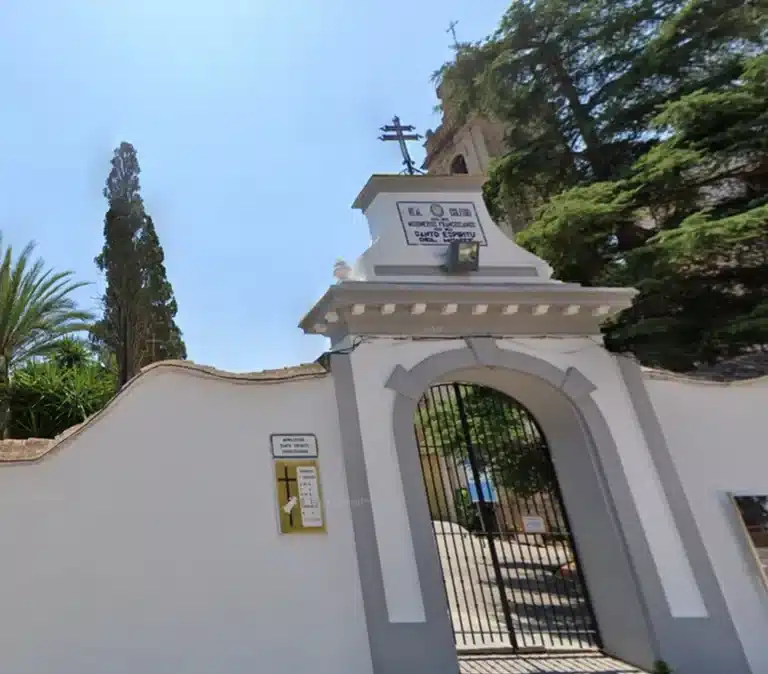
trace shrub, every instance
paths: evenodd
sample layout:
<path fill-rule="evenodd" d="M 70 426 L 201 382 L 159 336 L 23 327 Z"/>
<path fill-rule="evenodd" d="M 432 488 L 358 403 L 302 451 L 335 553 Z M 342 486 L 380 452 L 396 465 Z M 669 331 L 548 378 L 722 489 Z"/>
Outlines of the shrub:
<path fill-rule="evenodd" d="M 454 502 L 457 518 L 457 523 L 466 529 L 471 532 L 482 531 L 482 522 L 476 505 L 472 502 L 469 491 L 465 488 L 457 488 L 454 493 Z"/>
<path fill-rule="evenodd" d="M 115 392 L 115 376 L 98 363 L 90 362 L 74 367 L 64 367 L 52 361 L 41 363 L 30 363 L 14 372 L 7 391 L 11 410 L 10 437 L 23 438 L 33 437 L 52 438 L 68 428 L 80 423 L 105 406 Z"/>

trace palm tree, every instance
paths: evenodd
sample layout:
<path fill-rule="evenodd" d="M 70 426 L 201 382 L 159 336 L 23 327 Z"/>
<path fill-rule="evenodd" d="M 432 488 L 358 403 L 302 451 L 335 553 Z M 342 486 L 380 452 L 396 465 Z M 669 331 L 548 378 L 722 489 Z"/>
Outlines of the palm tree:
<path fill-rule="evenodd" d="M 84 339 L 71 337 L 64 337 L 51 346 L 49 359 L 58 367 L 62 369 L 76 369 L 84 367 L 93 360 L 93 354 L 89 344 Z"/>
<path fill-rule="evenodd" d="M 45 354 L 64 336 L 88 329 L 93 318 L 90 313 L 78 309 L 70 294 L 75 290 L 88 284 L 83 282 L 74 282 L 72 271 L 56 272 L 45 268 L 45 262 L 40 258 L 32 263 L 31 258 L 35 244 L 29 243 L 18 258 L 14 260 L 11 246 L 5 248 L 0 266 L 0 390 L 2 397 L 0 404 L 0 435 L 7 437 L 10 408 L 7 391 L 12 369 L 32 357 Z M 0 252 L 3 248 L 2 237 L 0 233 Z"/>

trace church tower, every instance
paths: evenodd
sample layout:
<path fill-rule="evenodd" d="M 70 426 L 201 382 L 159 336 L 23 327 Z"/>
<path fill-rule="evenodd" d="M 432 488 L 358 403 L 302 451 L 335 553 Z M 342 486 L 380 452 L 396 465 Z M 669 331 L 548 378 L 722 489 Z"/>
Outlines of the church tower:
<path fill-rule="evenodd" d="M 428 129 L 424 146 L 427 154 L 422 166 L 431 175 L 455 175 L 466 174 L 474 176 L 486 176 L 492 161 L 506 153 L 504 123 L 474 112 L 462 120 L 445 100 L 440 87 L 438 87 L 437 94 L 443 105 L 443 118 L 441 124 L 433 131 Z M 499 227 L 510 238 L 525 225 L 510 213 L 507 219 L 498 223 Z"/>
<path fill-rule="evenodd" d="M 443 104 L 443 120 L 436 130 L 427 132 L 425 145 L 426 157 L 422 167 L 429 173 L 439 175 L 461 174 L 478 175 L 486 174 L 491 161 L 504 153 L 504 127 L 502 123 L 477 114 L 471 114 L 466 120 L 460 121 L 450 106 L 446 105 L 439 86 L 436 94 Z"/>

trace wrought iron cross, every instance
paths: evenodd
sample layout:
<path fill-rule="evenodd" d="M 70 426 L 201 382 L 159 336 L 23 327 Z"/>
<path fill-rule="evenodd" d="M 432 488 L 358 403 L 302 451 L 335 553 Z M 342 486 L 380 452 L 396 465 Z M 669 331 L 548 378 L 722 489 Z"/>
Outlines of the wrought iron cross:
<path fill-rule="evenodd" d="M 414 132 L 416 127 L 401 124 L 399 117 L 395 116 L 392 121 L 392 125 L 386 125 L 379 128 L 383 133 L 378 139 L 382 141 L 397 141 L 403 158 L 403 163 L 406 172 L 410 175 L 423 172 L 416 167 L 408 151 L 406 141 L 420 140 L 422 136 Z"/>
<path fill-rule="evenodd" d="M 445 33 L 451 33 L 454 42 L 454 46 L 458 51 L 459 45 L 456 33 L 456 26 L 458 25 L 458 21 L 454 21 L 456 20 L 450 22 L 448 27 Z"/>

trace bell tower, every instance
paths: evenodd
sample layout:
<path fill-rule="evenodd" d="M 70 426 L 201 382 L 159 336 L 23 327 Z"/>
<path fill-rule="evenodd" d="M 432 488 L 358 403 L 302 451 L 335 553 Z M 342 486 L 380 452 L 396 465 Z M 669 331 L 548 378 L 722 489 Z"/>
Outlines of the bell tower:
<path fill-rule="evenodd" d="M 442 103 L 443 117 L 441 124 L 434 131 L 428 130 L 425 135 L 425 143 L 426 157 L 421 168 L 433 175 L 459 175 L 486 176 L 493 160 L 505 154 L 505 128 L 503 123 L 488 116 L 472 113 L 461 119 L 446 101 L 441 87 L 438 87 L 437 94 Z M 512 215 L 497 224 L 507 236 L 512 237 L 527 224 Z"/>
<path fill-rule="evenodd" d="M 473 175 L 485 175 L 492 160 L 504 154 L 504 126 L 501 122 L 473 113 L 465 119 L 460 119 L 446 102 L 439 86 L 437 94 L 443 105 L 443 121 L 434 131 L 427 131 L 424 145 L 426 152 L 426 157 L 422 166 L 429 174 L 444 175 L 466 174 Z"/>

